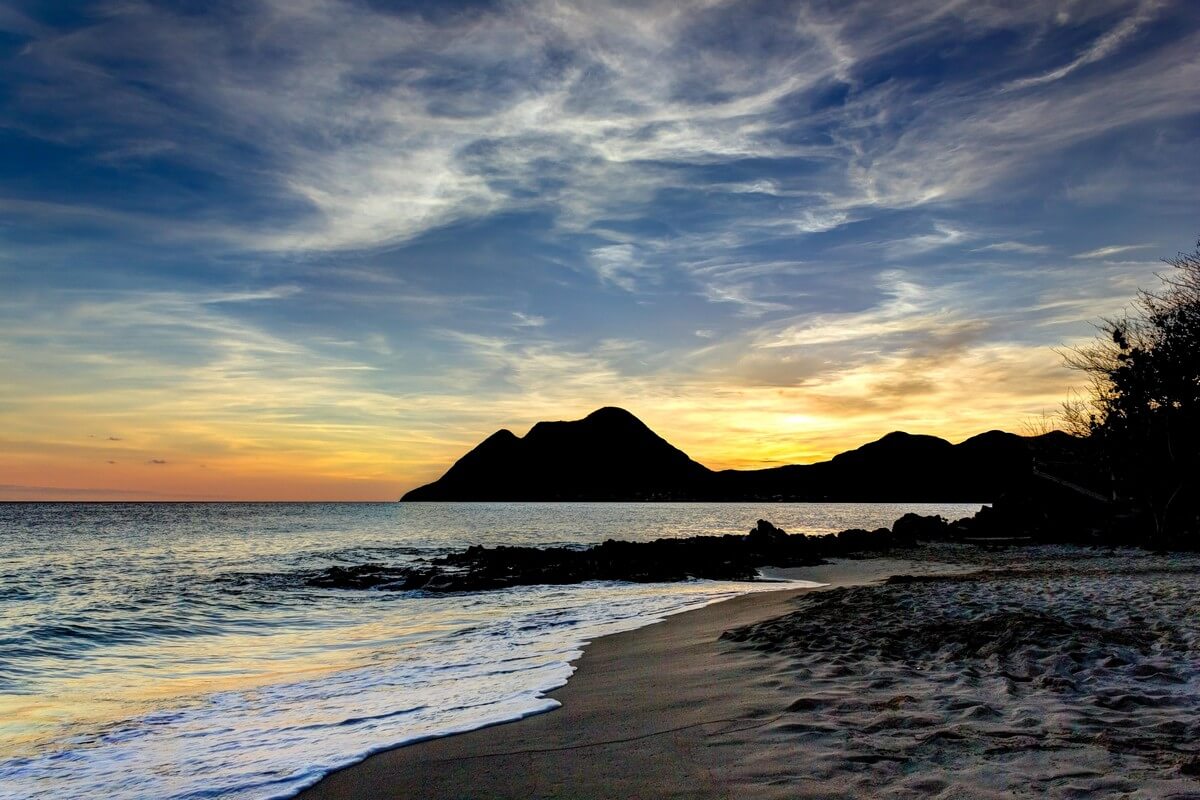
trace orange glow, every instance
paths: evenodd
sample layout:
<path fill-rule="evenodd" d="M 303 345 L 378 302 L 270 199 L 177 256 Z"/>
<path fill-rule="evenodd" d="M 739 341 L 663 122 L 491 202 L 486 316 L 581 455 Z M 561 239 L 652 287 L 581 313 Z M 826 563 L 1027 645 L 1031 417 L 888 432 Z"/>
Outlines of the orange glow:
<path fill-rule="evenodd" d="M 366 404 L 365 420 L 352 425 L 319 423 L 319 408 L 300 419 L 256 413 L 251 420 L 233 417 L 223 408 L 221 393 L 183 405 L 139 401 L 160 410 L 154 418 L 111 405 L 103 415 L 87 414 L 70 403 L 47 404 L 40 413 L 9 418 L 0 448 L 0 500 L 395 500 L 408 489 L 436 478 L 456 459 L 497 428 L 508 427 L 520 435 L 539 419 L 576 419 L 605 404 L 628 408 L 664 437 L 710 468 L 754 468 L 819 461 L 895 430 L 933 434 L 956 442 L 992 427 L 1018 431 L 1022 421 L 1056 408 L 1074 378 L 1047 348 L 986 345 L 935 366 L 921 363 L 922 383 L 907 380 L 915 365 L 900 359 L 851 368 L 803 386 L 766 386 L 696 380 L 671 386 L 604 377 L 592 385 L 482 400 L 463 396 L 426 396 L 402 401 L 349 395 L 345 401 Z"/>

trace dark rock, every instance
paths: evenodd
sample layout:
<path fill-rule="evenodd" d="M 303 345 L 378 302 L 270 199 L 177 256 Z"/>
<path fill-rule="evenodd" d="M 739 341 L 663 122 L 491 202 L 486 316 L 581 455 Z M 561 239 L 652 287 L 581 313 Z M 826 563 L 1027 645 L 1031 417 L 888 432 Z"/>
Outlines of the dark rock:
<path fill-rule="evenodd" d="M 786 540 L 788 534 L 775 526 L 770 521 L 759 519 L 755 528 L 750 531 L 748 539 L 751 543 L 760 546 L 770 546 Z"/>
<path fill-rule="evenodd" d="M 413 588 L 407 584 L 412 575 L 410 569 L 389 567 L 378 564 L 369 563 L 347 567 L 333 566 L 307 579 L 306 583 L 310 586 L 321 588 L 354 589 L 376 588 L 384 586 L 393 586 L 393 588 Z"/>
<path fill-rule="evenodd" d="M 374 564 L 329 568 L 306 581 L 311 586 L 350 589 L 380 588 L 444 592 L 477 591 L 536 584 L 568 584 L 597 580 L 641 582 L 673 582 L 691 579 L 755 581 L 760 566 L 790 567 L 820 564 L 826 556 L 852 556 L 888 551 L 895 542 L 889 529 L 846 531 L 836 535 L 810 536 L 789 533 L 762 519 L 748 535 L 700 536 L 684 538 L 661 538 L 650 542 L 607 541 L 588 548 L 504 546 L 492 547 L 474 546 L 409 567 L 392 568 Z"/>
<path fill-rule="evenodd" d="M 956 521 L 953 526 L 957 538 L 978 540 L 1027 538 L 1037 543 L 1118 544 L 1143 545 L 1139 532 L 1133 529 L 1122 531 L 1116 526 L 1122 519 L 1116 507 L 1106 498 L 1079 485 L 1042 474 L 1034 474 L 1004 493 L 993 504 L 984 507 L 972 517 Z"/>
<path fill-rule="evenodd" d="M 924 516 L 913 513 L 906 513 L 892 525 L 892 533 L 898 540 L 908 543 L 914 543 L 918 541 L 939 541 L 947 538 L 949 531 L 949 526 L 947 521 L 939 515 Z"/>

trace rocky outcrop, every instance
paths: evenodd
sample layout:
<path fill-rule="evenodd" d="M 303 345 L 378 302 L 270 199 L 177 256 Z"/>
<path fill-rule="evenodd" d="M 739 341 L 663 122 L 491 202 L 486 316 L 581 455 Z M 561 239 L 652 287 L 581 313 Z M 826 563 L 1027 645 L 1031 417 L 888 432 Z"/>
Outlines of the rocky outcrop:
<path fill-rule="evenodd" d="M 611 540 L 587 548 L 506 546 L 492 547 L 475 546 L 410 567 L 387 567 L 376 564 L 331 567 L 306 579 L 307 585 L 324 588 L 403 590 L 422 590 L 432 592 L 466 592 L 536 584 L 558 585 L 597 580 L 641 582 L 674 582 L 691 579 L 755 581 L 760 566 L 790 567 L 818 564 L 828 557 L 886 552 L 913 544 L 914 539 L 898 537 L 885 527 L 872 531 L 855 529 L 819 536 L 789 533 L 761 519 L 746 535 L 702 536 L 635 542 Z"/>
<path fill-rule="evenodd" d="M 824 535 L 791 534 L 762 519 L 745 535 L 700 536 L 637 542 L 610 540 L 587 548 L 510 546 L 472 547 L 410 566 L 394 567 L 371 563 L 352 566 L 333 566 L 305 578 L 305 583 L 312 587 L 343 589 L 416 590 L 439 593 L 477 591 L 536 584 L 559 585 L 589 581 L 672 582 L 694 579 L 749 581 L 758 579 L 758 568 L 814 565 L 833 557 L 860 557 L 887 553 L 933 542 L 954 542 L 991 546 L 1057 543 L 1159 547 L 1163 549 L 1197 549 L 1193 546 L 1168 548 L 1147 539 L 1142 528 L 1120 516 L 1114 516 L 1108 503 L 1099 495 L 1036 478 L 970 517 L 951 522 L 939 516 L 905 514 L 890 527 L 873 530 L 851 529 Z M 927 580 L 919 576 L 898 576 L 890 582 L 909 583 Z"/>

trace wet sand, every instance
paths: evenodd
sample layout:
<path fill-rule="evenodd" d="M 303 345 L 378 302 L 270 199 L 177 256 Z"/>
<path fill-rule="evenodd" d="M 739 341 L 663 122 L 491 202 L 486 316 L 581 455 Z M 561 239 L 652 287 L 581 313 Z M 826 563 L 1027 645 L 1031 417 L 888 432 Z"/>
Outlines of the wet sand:
<path fill-rule="evenodd" d="M 506 724 L 387 751 L 331 775 L 300 796 L 306 800 L 385 798 L 522 798 L 545 797 L 599 798 L 736 797 L 730 778 L 735 763 L 752 756 L 753 741 L 737 741 L 729 734 L 764 724 L 779 715 L 778 681 L 772 674 L 786 659 L 750 651 L 719 639 L 724 631 L 786 614 L 801 591 L 785 590 L 743 596 L 670 618 L 663 623 L 599 639 L 587 647 L 567 685 L 549 694 L 563 704 L 555 711 Z M 906 561 L 878 559 L 774 572 L 770 574 L 839 585 L 851 585 L 924 568 Z"/>

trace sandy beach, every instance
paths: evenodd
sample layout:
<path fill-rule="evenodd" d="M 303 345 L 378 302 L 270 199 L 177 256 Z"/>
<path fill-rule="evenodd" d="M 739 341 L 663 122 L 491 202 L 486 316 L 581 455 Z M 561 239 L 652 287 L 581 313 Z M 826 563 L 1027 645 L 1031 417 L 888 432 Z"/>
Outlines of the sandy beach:
<path fill-rule="evenodd" d="M 1200 559 L 1052 548 L 993 554 L 967 547 L 924 548 L 917 560 L 873 559 L 786 571 L 787 576 L 830 583 L 827 589 L 749 595 L 671 618 L 663 623 L 601 639 L 589 646 L 568 684 L 552 694 L 563 707 L 525 720 L 381 753 L 326 778 L 303 798 L 365 798 L 952 797 L 956 798 L 1057 797 L 1200 798 Z"/>
<path fill-rule="evenodd" d="M 744 596 L 673 617 L 662 623 L 603 638 L 589 645 L 568 684 L 550 695 L 563 704 L 558 710 L 512 723 L 387 751 L 333 774 L 300 796 L 304 798 L 515 797 L 727 797 L 737 786 L 730 780 L 736 765 L 755 754 L 749 732 L 778 718 L 780 681 L 774 675 L 786 667 L 786 659 L 720 640 L 722 632 L 786 614 L 802 591 L 786 590 Z M 859 585 L 898 573 L 961 569 L 951 566 L 878 558 L 767 573 L 839 586 Z"/>

